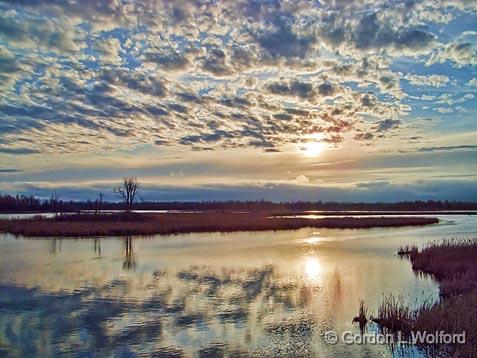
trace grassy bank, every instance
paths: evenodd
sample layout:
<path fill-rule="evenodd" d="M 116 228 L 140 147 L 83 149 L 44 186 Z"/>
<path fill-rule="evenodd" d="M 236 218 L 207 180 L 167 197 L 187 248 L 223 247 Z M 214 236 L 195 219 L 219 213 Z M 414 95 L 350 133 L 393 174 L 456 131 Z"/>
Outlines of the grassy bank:
<path fill-rule="evenodd" d="M 411 310 L 401 300 L 389 297 L 382 302 L 378 310 L 378 317 L 375 322 L 392 331 L 400 331 L 409 336 L 414 332 L 441 332 L 456 334 L 466 331 L 466 345 L 459 344 L 444 346 L 426 347 L 434 349 L 434 353 L 445 351 L 445 356 L 466 357 L 477 357 L 477 242 L 473 240 L 458 241 L 454 240 L 449 240 L 439 244 L 432 244 L 420 251 L 415 248 L 403 248 L 399 251 L 407 253 L 414 270 L 434 275 L 440 285 L 441 300 L 432 304 L 425 304 L 417 310 Z"/>
<path fill-rule="evenodd" d="M 390 227 L 425 225 L 437 223 L 438 218 L 420 217 L 414 217 L 332 218 L 313 219 L 297 218 L 272 217 L 277 212 L 231 213 L 210 212 L 212 213 L 196 213 L 126 214 L 108 214 L 96 215 L 92 214 L 70 215 L 63 215 L 62 217 L 48 218 L 35 217 L 30 219 L 10 219 L 0 220 L 0 232 L 35 237 L 51 237 L 55 236 L 68 237 L 137 235 L 165 234 L 199 232 L 218 232 L 280 230 L 289 230 L 307 227 L 326 228 L 357 228 Z"/>

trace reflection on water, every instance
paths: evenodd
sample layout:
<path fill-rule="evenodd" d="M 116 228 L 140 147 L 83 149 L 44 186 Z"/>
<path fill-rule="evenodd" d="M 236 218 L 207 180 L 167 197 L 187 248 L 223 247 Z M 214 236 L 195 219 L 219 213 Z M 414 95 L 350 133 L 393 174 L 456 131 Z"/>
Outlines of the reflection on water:
<path fill-rule="evenodd" d="M 132 238 L 131 236 L 127 236 L 124 240 L 124 248 L 125 246 L 124 253 L 125 251 L 124 256 L 123 269 L 129 270 L 134 269 L 135 269 L 136 264 L 134 259 L 132 242 Z"/>
<path fill-rule="evenodd" d="M 305 271 L 306 275 L 309 279 L 314 281 L 318 281 L 318 277 L 320 273 L 321 269 L 320 263 L 316 257 L 306 257 L 304 260 Z"/>
<path fill-rule="evenodd" d="M 383 294 L 394 293 L 413 304 L 437 296 L 437 286 L 430 277 L 413 275 L 408 262 L 395 256 L 396 248 L 402 244 L 423 244 L 429 240 L 452 235 L 475 236 L 474 217 L 448 218 L 442 225 L 416 228 L 358 230 L 319 230 L 307 229 L 277 232 L 214 234 L 193 234 L 151 238 L 114 238 L 69 240 L 49 239 L 18 239 L 5 235 L 0 238 L 0 355 L 22 356 L 65 354 L 76 352 L 87 354 L 130 356 L 139 355 L 178 356 L 391 356 L 388 346 L 369 346 L 326 345 L 321 334 L 328 330 L 359 332 L 359 325 L 351 322 L 358 312 L 360 299 L 365 301 L 374 312 Z"/>
<path fill-rule="evenodd" d="M 56 255 L 57 253 L 61 253 L 61 246 L 62 240 L 60 239 L 54 238 L 50 240 L 50 254 L 52 255 Z"/>
<path fill-rule="evenodd" d="M 94 239 L 94 252 L 99 259 L 101 256 L 101 240 L 97 239 Z"/>

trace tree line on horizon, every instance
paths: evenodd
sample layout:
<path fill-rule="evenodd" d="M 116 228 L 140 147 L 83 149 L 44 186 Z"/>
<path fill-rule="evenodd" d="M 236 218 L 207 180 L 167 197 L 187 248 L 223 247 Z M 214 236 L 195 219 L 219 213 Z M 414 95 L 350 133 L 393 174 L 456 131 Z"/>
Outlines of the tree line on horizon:
<path fill-rule="evenodd" d="M 49 199 L 43 199 L 32 196 L 0 194 L 0 212 L 8 213 L 23 212 L 75 212 L 85 210 L 91 211 L 106 210 L 124 210 L 126 201 L 127 210 L 237 210 L 257 211 L 262 210 L 327 210 L 331 211 L 350 210 L 402 211 L 407 210 L 477 210 L 477 202 L 470 202 L 431 200 L 425 201 L 419 200 L 388 203 L 344 202 L 301 201 L 289 202 L 275 202 L 262 200 L 252 201 L 172 201 L 167 202 L 153 201 L 144 201 L 134 202 L 125 197 L 125 200 L 115 201 L 104 201 L 101 194 L 94 200 L 79 201 L 67 200 L 62 200 L 54 193 Z"/>

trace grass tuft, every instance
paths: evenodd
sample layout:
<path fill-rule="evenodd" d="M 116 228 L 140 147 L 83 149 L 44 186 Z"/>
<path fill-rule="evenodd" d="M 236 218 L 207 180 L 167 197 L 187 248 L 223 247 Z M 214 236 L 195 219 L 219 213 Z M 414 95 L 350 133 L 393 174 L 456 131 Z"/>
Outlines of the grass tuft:
<path fill-rule="evenodd" d="M 358 316 L 357 316 L 353 319 L 352 323 L 358 322 L 360 327 L 361 331 L 365 331 L 364 330 L 368 321 L 368 308 L 365 304 L 363 300 L 360 300 L 359 311 Z"/>

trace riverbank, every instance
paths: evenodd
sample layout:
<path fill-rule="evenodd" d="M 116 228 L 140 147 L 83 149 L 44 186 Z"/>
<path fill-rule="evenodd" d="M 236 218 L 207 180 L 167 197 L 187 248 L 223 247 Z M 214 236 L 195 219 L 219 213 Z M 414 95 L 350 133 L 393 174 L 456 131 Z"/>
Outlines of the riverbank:
<path fill-rule="evenodd" d="M 434 224 L 440 221 L 435 217 L 341 217 L 337 218 L 333 217 L 314 219 L 299 217 L 281 217 L 279 212 L 256 212 L 252 213 L 228 212 L 206 212 L 204 213 L 168 213 L 146 214 L 134 213 L 98 214 L 64 215 L 51 218 L 37 217 L 25 219 L 0 219 L 0 232 L 31 237 L 76 237 L 144 235 L 202 232 L 264 231 L 271 230 L 292 230 L 306 227 L 323 228 L 356 229 L 364 228 L 413 226 Z"/>
<path fill-rule="evenodd" d="M 400 300 L 389 297 L 384 300 L 378 310 L 378 318 L 374 320 L 379 325 L 394 332 L 401 331 L 404 335 L 409 336 L 418 332 L 444 332 L 448 334 L 461 334 L 465 332 L 466 343 L 450 345 L 429 345 L 424 347 L 435 354 L 444 351 L 448 356 L 463 357 L 477 357 L 477 240 L 448 240 L 438 244 L 432 244 L 420 251 L 414 247 L 403 248 L 399 251 L 408 256 L 412 264 L 413 269 L 417 272 L 434 275 L 440 285 L 441 300 L 433 304 L 425 304 L 417 310 L 413 311 Z"/>

